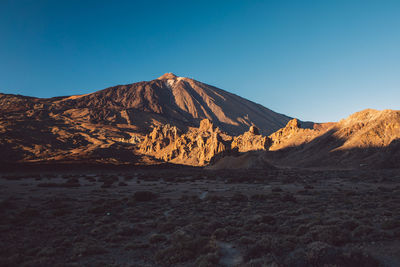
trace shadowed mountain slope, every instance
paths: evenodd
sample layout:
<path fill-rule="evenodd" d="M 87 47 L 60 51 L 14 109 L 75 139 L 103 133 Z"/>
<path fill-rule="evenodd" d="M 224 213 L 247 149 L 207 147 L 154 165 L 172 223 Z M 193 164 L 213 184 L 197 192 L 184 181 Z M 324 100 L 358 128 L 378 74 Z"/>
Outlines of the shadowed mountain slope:
<path fill-rule="evenodd" d="M 139 125 L 148 132 L 148 126 L 158 122 L 162 124 L 169 123 L 185 130 L 189 126 L 196 127 L 202 119 L 209 119 L 222 130 L 230 134 L 240 134 L 246 131 L 251 125 L 255 125 L 265 134 L 271 133 L 284 126 L 291 119 L 286 116 L 272 111 L 260 105 L 228 92 L 192 79 L 182 77 L 178 77 L 171 73 L 167 73 L 157 79 L 150 81 L 112 87 L 87 95 L 70 97 L 62 100 L 60 104 L 81 109 L 88 108 L 99 111 L 90 115 L 91 119 L 96 122 L 104 121 Z"/>
<path fill-rule="evenodd" d="M 347 118 L 335 123 L 321 124 L 315 129 L 302 129 L 296 120 L 293 120 L 284 128 L 271 135 L 272 145 L 268 152 L 271 160 L 276 164 L 284 166 L 309 167 L 339 167 L 343 168 L 368 167 L 400 168 L 400 111 L 394 110 L 385 110 L 381 111 L 368 109 L 353 114 Z"/>

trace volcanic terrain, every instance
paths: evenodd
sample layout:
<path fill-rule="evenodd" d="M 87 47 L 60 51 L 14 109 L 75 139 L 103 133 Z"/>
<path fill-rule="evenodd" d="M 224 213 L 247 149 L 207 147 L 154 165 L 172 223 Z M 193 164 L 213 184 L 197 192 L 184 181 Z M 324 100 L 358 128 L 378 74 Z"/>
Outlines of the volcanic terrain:
<path fill-rule="evenodd" d="M 44 99 L 17 95 L 0 94 L 0 266 L 309 266 L 400 266 L 400 111 L 365 109 L 338 122 L 320 123 L 303 122 L 272 111 L 260 105 L 204 83 L 168 73 L 155 80 L 111 87 L 91 94 Z"/>
<path fill-rule="evenodd" d="M 0 94 L 0 162 L 60 162 L 77 161 L 112 163 L 142 163 L 149 160 L 132 153 L 134 146 L 154 127 L 170 124 L 185 132 L 190 127 L 197 127 L 202 119 L 208 119 L 223 131 L 231 135 L 241 134 L 253 125 L 259 128 L 262 133 L 269 134 L 284 126 L 291 118 L 272 111 L 260 105 L 215 87 L 188 78 L 178 77 L 170 72 L 155 80 L 111 87 L 94 93 L 84 95 L 44 99 L 15 95 Z"/>

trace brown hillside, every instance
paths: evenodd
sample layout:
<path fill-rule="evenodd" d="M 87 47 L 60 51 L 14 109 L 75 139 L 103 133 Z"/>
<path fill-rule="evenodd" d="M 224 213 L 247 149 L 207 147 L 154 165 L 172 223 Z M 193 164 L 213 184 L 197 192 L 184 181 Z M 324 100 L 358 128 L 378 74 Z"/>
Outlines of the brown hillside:
<path fill-rule="evenodd" d="M 270 158 L 277 164 L 285 166 L 310 167 L 321 167 L 319 166 L 350 168 L 357 167 L 400 167 L 400 148 L 399 144 L 400 136 L 400 111 L 390 110 L 377 111 L 369 109 L 353 114 L 337 123 L 323 124 L 313 130 L 300 128 L 298 123 L 293 120 L 284 128 L 271 135 L 272 144 L 270 151 L 276 151 L 275 153 L 269 152 Z"/>

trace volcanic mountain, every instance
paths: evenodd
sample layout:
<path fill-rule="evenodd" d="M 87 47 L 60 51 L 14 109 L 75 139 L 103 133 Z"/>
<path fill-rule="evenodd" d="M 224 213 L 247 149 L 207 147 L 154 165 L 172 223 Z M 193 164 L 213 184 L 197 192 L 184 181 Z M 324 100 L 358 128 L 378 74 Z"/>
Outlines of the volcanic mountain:
<path fill-rule="evenodd" d="M 148 132 L 150 125 L 167 123 L 175 125 L 179 128 L 186 128 L 190 126 L 197 127 L 202 119 L 208 119 L 222 130 L 230 134 L 240 134 L 246 131 L 251 125 L 255 125 L 264 133 L 271 133 L 284 126 L 291 119 L 286 116 L 272 111 L 260 105 L 228 92 L 189 78 L 178 77 L 170 72 L 154 80 L 112 87 L 91 94 L 80 96 L 75 96 L 63 99 L 59 103 L 65 106 L 77 109 L 89 109 L 90 120 L 97 123 L 105 122 L 137 125 L 141 131 Z"/>
<path fill-rule="evenodd" d="M 131 161 L 131 147 L 125 154 L 121 147 L 126 148 L 126 144 L 135 144 L 155 127 L 167 124 L 173 125 L 182 130 L 186 130 L 190 127 L 197 127 L 202 119 L 208 119 L 217 127 L 228 134 L 235 135 L 245 132 L 253 125 L 260 129 L 260 133 L 269 134 L 285 126 L 291 118 L 287 116 L 274 112 L 260 105 L 228 92 L 189 78 L 179 77 L 171 73 L 167 73 L 157 79 L 125 85 L 119 85 L 89 94 L 45 99 L 15 95 L 0 94 L 0 161 L 26 161 L 57 160 L 91 158 L 101 158 L 105 155 L 112 155 L 115 160 L 120 161 L 122 156 L 126 154 L 126 160 Z"/>

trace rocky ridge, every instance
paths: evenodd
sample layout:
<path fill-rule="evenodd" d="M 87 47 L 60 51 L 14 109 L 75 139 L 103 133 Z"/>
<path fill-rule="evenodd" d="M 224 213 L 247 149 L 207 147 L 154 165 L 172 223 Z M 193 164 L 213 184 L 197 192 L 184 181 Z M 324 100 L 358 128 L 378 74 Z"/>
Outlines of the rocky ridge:
<path fill-rule="evenodd" d="M 347 118 L 335 123 L 329 123 L 317 125 L 314 129 L 303 129 L 299 127 L 299 123 L 293 120 L 284 128 L 279 130 L 270 136 L 272 144 L 269 148 L 270 152 L 280 152 L 278 153 L 269 153 L 272 161 L 278 165 L 302 167 L 360 168 L 398 168 L 400 160 L 400 111 L 394 110 L 376 110 L 368 109 L 352 114 Z"/>

